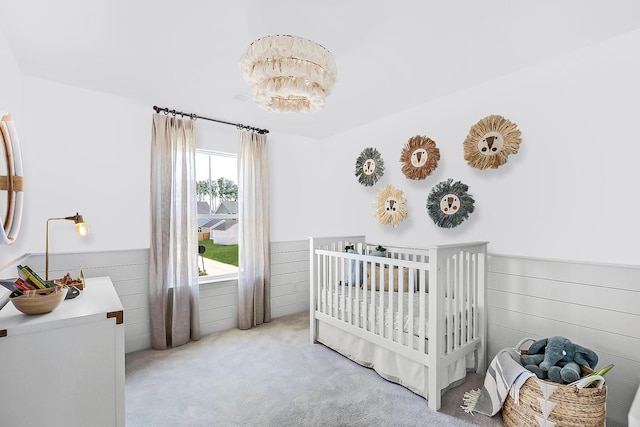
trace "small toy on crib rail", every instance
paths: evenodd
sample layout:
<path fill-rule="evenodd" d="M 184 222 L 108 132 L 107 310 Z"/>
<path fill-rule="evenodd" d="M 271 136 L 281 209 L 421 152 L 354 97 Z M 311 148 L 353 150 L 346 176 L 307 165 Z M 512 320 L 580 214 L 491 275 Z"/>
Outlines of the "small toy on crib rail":
<path fill-rule="evenodd" d="M 386 248 L 380 245 L 377 245 L 375 249 L 375 250 L 370 253 L 371 256 L 385 257 L 387 256 L 386 252 Z"/>

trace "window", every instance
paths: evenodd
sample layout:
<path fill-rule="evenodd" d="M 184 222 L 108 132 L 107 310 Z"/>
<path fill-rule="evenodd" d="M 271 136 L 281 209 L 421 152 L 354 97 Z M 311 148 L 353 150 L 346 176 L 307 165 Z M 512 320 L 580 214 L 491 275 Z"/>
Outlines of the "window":
<path fill-rule="evenodd" d="M 200 282 L 237 277 L 238 261 L 238 213 L 237 156 L 233 154 L 208 151 L 197 149 L 196 154 L 196 185 L 198 236 L 199 246 L 198 262 L 200 273 Z"/>

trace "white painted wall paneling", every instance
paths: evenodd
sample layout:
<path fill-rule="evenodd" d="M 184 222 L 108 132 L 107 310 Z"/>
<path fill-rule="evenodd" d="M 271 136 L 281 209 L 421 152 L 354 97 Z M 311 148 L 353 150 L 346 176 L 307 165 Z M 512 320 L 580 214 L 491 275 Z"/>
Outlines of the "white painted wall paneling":
<path fill-rule="evenodd" d="M 55 278 L 64 276 L 67 272 L 75 277 L 81 264 L 86 277 L 110 276 L 125 309 L 125 349 L 127 353 L 150 347 L 150 322 L 148 288 L 148 268 L 149 258 L 148 249 L 81 253 L 51 254 L 49 276 Z M 309 261 L 307 240 L 292 242 L 271 242 L 272 258 L 272 318 L 307 310 L 309 294 Z M 202 284 L 200 288 L 200 313 L 201 331 L 203 335 L 238 327 L 238 302 L 237 279 L 219 282 Z M 19 259 L 19 263 L 27 264 L 41 275 L 45 276 L 45 258 L 43 254 L 26 255 Z M 6 265 L 1 277 L 16 277 L 15 262 Z"/>
<path fill-rule="evenodd" d="M 125 334 L 125 352 L 131 352 L 150 347 L 150 321 L 148 295 L 148 273 L 149 249 L 79 253 L 50 254 L 49 267 L 49 279 L 62 277 L 68 272 L 75 278 L 81 264 L 86 277 L 94 277 L 109 276 L 112 281 L 124 308 Z M 45 270 L 45 257 L 42 253 L 29 256 L 28 265 L 44 278 Z"/>
<path fill-rule="evenodd" d="M 609 425 L 623 425 L 634 395 L 640 383 L 640 293 L 640 267 L 608 264 L 595 264 L 498 255 L 489 255 L 488 274 L 488 330 L 490 359 L 502 348 L 514 346 L 523 337 L 539 338 L 556 335 L 565 336 L 596 351 L 600 358 L 600 366 L 614 362 L 615 368 L 606 376 L 608 388 L 607 409 Z M 150 347 L 148 293 L 148 249 L 136 250 L 78 254 L 57 254 L 50 257 L 50 277 L 58 277 L 70 272 L 73 276 L 81 263 L 88 278 L 108 275 L 112 278 L 125 309 L 126 352 Z M 301 241 L 271 242 L 272 314 L 274 318 L 308 309 L 309 287 L 309 257 L 306 239 Z M 238 303 L 237 280 L 201 285 L 200 293 L 201 325 L 202 333 L 207 334 L 237 327 Z M 23 257 L 20 262 L 27 263 L 38 272 L 44 274 L 44 256 L 40 254 Z M 16 266 L 10 265 L 2 272 L 2 277 L 11 277 Z"/>
<path fill-rule="evenodd" d="M 496 255 L 491 255 L 489 259 L 488 288 L 487 300 L 488 312 L 489 359 L 493 358 L 500 349 L 513 346 L 524 337 L 542 338 L 557 335 L 564 336 L 595 351 L 599 355 L 599 367 L 612 363 L 616 366 L 606 375 L 607 387 L 607 417 L 609 425 L 624 425 L 634 394 L 640 383 L 640 276 L 640 267 L 608 264 L 597 264 Z"/>
<path fill-rule="evenodd" d="M 309 257 L 308 241 L 271 242 L 271 290 L 272 314 L 273 318 L 308 310 L 309 298 Z"/>

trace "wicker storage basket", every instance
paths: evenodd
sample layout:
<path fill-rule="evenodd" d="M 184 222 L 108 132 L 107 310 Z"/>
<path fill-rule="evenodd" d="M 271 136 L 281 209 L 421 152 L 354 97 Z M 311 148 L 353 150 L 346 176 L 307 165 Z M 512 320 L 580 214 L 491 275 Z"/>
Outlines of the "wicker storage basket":
<path fill-rule="evenodd" d="M 505 426 L 510 427 L 531 426 L 584 427 L 605 426 L 606 390 L 603 378 L 598 376 L 591 377 L 591 379 L 599 379 L 599 386 L 594 388 L 581 388 L 542 380 L 534 376 L 528 379 L 519 390 L 519 401 L 517 405 L 511 395 L 507 397 L 502 409 L 502 417 Z M 522 343 L 517 346 L 518 350 Z"/>

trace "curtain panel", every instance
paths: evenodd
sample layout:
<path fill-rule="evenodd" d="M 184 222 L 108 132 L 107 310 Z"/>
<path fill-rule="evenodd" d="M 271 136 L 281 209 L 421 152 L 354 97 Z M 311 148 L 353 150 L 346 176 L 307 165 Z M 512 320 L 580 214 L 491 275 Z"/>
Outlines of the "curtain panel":
<path fill-rule="evenodd" d="M 200 338 L 198 269 L 197 258 L 197 232 L 195 178 L 195 130 L 194 121 L 190 119 L 180 119 L 173 116 L 153 114 L 151 164 L 151 226 L 149 290 L 152 336 L 152 348 L 157 349 L 175 347 Z"/>
<path fill-rule="evenodd" d="M 270 247 L 269 180 L 268 155 L 266 135 L 246 130 L 239 130 L 238 176 L 239 222 L 239 266 L 238 277 L 239 299 L 239 329 L 248 329 L 271 320 L 270 273 Z"/>

